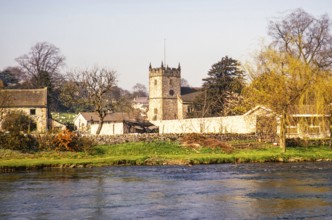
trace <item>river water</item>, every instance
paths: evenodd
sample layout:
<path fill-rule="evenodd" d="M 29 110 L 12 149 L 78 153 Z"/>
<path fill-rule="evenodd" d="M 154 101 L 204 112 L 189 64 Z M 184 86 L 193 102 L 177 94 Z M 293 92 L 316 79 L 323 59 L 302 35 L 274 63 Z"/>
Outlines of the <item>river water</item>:
<path fill-rule="evenodd" d="M 0 174 L 0 219 L 133 219 L 137 218 L 154 219 L 265 219 L 291 218 L 332 219 L 332 163 L 266 163 L 264 164 L 233 164 L 188 166 L 161 166 L 85 168 L 79 169 L 53 169 L 40 171 Z"/>

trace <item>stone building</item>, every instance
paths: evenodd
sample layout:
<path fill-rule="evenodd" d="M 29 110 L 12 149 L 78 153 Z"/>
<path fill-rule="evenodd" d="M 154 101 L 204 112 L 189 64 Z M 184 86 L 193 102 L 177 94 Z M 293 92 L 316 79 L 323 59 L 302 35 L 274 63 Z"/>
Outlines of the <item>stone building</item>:
<path fill-rule="evenodd" d="M 0 90 L 0 105 L 1 113 L 0 111 L 2 117 L 10 111 L 21 111 L 29 116 L 36 122 L 37 126 L 37 132 L 43 132 L 47 131 L 48 127 L 48 115 L 47 92 L 47 87 L 40 89 L 4 89 Z"/>
<path fill-rule="evenodd" d="M 162 63 L 160 68 L 152 68 L 150 63 L 149 70 L 149 103 L 148 120 L 154 121 L 157 120 L 165 120 L 178 119 L 178 98 L 181 94 L 181 70 L 180 65 L 176 68 L 164 67 Z"/>
<path fill-rule="evenodd" d="M 152 121 L 163 120 L 168 120 L 181 119 L 186 118 L 186 114 L 192 110 L 191 105 L 195 97 L 198 93 L 198 89 L 191 88 L 187 87 L 181 87 L 181 68 L 179 63 L 178 68 L 171 68 L 167 66 L 165 67 L 162 62 L 161 67 L 156 68 L 152 68 L 150 63 L 149 70 L 149 101 L 148 120 Z"/>

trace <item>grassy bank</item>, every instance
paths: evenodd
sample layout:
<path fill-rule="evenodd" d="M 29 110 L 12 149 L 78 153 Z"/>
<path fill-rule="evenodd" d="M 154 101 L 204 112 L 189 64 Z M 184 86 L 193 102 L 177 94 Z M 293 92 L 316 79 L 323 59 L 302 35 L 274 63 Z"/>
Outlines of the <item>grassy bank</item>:
<path fill-rule="evenodd" d="M 21 153 L 16 151 L 6 150 L 0 150 L 0 168 L 3 172 L 6 171 L 44 168 L 45 167 L 55 167 L 59 168 L 68 167 L 87 167 L 100 166 L 123 165 L 186 165 L 205 164 L 228 163 L 238 163 L 253 162 L 257 163 L 266 162 L 288 162 L 311 161 L 332 161 L 332 152 L 327 146 L 303 147 L 296 147 L 288 148 L 287 153 L 281 153 L 280 149 L 269 144 L 247 143 L 227 143 L 233 146 L 231 151 L 225 152 L 225 149 L 218 147 L 195 147 L 181 146 L 179 143 L 157 142 L 146 143 L 140 142 L 138 143 L 132 143 L 120 144 L 109 146 L 95 146 L 90 153 L 82 152 L 57 152 L 51 151 L 47 152 L 27 153 Z"/>

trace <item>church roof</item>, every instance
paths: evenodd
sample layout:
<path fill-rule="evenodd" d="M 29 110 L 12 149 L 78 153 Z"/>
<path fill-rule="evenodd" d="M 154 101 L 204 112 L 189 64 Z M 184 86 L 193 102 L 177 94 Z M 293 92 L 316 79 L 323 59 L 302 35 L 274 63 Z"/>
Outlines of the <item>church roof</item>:
<path fill-rule="evenodd" d="M 6 108 L 10 108 L 31 107 L 47 107 L 47 87 L 40 89 L 6 89 L 0 90 L 0 95 L 1 103 L 2 107 Z"/>
<path fill-rule="evenodd" d="M 181 97 L 184 103 L 185 102 L 193 102 L 198 95 L 202 93 L 201 92 L 199 88 L 189 87 L 181 87 Z"/>

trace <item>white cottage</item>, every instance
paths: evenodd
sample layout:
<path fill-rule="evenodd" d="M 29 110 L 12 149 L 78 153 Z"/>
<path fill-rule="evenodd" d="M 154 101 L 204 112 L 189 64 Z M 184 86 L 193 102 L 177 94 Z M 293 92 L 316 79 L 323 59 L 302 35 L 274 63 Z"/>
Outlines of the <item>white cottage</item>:
<path fill-rule="evenodd" d="M 108 113 L 104 119 L 104 123 L 101 131 L 100 134 L 105 135 L 116 135 L 123 134 L 124 132 L 124 122 L 125 120 L 129 120 L 129 116 L 128 113 L 122 112 L 117 112 L 113 113 Z M 80 112 L 74 119 L 74 124 L 77 130 L 82 132 L 86 132 L 92 134 L 96 134 L 97 129 L 99 124 L 99 117 L 97 113 L 95 112 Z"/>

